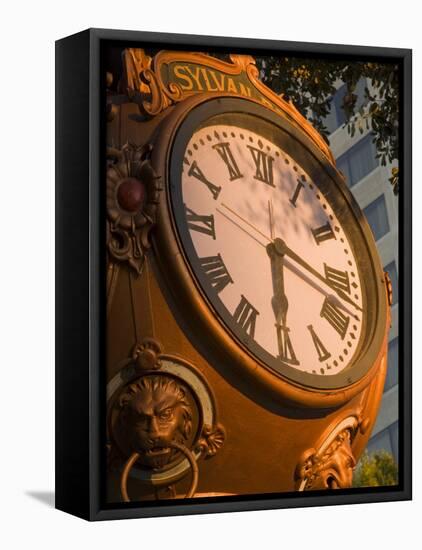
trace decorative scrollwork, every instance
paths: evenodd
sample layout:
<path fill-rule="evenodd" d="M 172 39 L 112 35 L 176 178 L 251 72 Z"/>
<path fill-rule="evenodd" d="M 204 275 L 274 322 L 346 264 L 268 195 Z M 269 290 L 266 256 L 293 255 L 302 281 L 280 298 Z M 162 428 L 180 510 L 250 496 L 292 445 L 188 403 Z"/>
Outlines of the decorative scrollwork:
<path fill-rule="evenodd" d="M 142 271 L 145 254 L 150 245 L 149 234 L 156 221 L 156 213 L 161 189 L 160 178 L 153 169 L 150 162 L 150 156 L 152 148 L 150 145 L 138 146 L 127 142 L 121 151 L 111 150 L 108 156 L 107 181 L 107 248 L 112 259 L 118 262 L 127 262 L 139 275 Z"/>
<path fill-rule="evenodd" d="M 151 66 L 152 58 L 146 55 L 144 50 L 139 48 L 126 48 L 123 53 L 122 65 L 123 69 L 123 78 L 119 83 L 118 88 L 120 93 L 126 94 L 131 98 L 138 94 L 150 94 L 149 86 L 141 80 L 140 73 Z"/>
<path fill-rule="evenodd" d="M 359 412 L 347 417 L 330 429 L 317 447 L 306 450 L 302 455 L 296 468 L 295 475 L 298 490 L 334 489 L 351 487 L 356 460 L 352 448 L 352 443 L 358 433 L 364 434 L 368 429 L 369 421 Z"/>
<path fill-rule="evenodd" d="M 153 57 L 147 56 L 143 49 L 129 48 L 124 51 L 124 78 L 119 88 L 138 106 L 142 116 L 156 116 L 171 105 L 175 104 L 196 93 L 234 95 L 248 98 L 263 104 L 278 114 L 286 117 L 308 135 L 308 136 L 334 165 L 334 158 L 325 140 L 299 112 L 290 100 L 274 92 L 259 79 L 259 71 L 253 57 L 248 55 L 230 54 L 230 63 L 202 53 L 161 51 Z M 173 72 L 177 65 L 179 73 Z"/>
<path fill-rule="evenodd" d="M 306 490 L 327 489 L 346 488 L 352 485 L 353 470 L 356 464 L 351 447 L 351 433 L 349 429 L 345 429 L 337 435 L 333 441 L 324 452 L 320 454 L 313 449 L 308 450 L 304 455 L 301 463 L 297 470 L 296 475 L 298 479 L 306 481 Z"/>
<path fill-rule="evenodd" d="M 150 99 L 142 99 L 138 104 L 141 110 L 144 110 L 147 115 L 154 116 L 158 114 L 171 104 L 169 99 L 164 92 L 155 74 L 151 69 L 148 68 L 141 71 L 140 76 L 143 81 L 150 87 Z"/>
<path fill-rule="evenodd" d="M 149 115 L 153 116 L 157 115 L 163 110 L 172 104 L 182 100 L 184 96 L 180 86 L 173 82 L 166 87 L 161 81 L 154 71 L 148 68 L 141 71 L 140 76 L 143 81 L 149 85 L 151 94 L 151 101 L 145 100 L 138 105 Z"/>

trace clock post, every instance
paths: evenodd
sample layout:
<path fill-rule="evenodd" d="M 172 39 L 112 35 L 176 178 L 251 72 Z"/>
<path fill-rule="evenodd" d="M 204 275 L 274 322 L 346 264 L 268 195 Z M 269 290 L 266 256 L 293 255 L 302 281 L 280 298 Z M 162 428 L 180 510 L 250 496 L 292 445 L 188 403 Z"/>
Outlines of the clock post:
<path fill-rule="evenodd" d="M 368 440 L 380 404 L 387 364 L 387 336 L 390 320 L 391 289 L 381 267 L 371 232 L 346 186 L 326 142 L 294 106 L 261 83 L 253 57 L 232 54 L 227 62 L 205 54 L 161 51 L 151 58 L 141 49 L 122 50 L 122 68 L 108 76 L 106 204 L 107 210 L 107 496 L 108 503 L 217 496 L 250 495 L 351 487 L 353 470 Z"/>

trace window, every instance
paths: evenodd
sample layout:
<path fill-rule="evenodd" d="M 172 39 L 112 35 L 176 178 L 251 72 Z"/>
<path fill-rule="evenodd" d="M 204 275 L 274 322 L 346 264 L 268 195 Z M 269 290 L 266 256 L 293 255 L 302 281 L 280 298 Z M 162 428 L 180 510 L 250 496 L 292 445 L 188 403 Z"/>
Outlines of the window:
<path fill-rule="evenodd" d="M 398 370 L 399 366 L 398 361 L 399 361 L 398 354 L 398 337 L 390 341 L 388 349 L 388 363 L 386 379 L 384 389 L 386 391 L 398 383 Z"/>
<path fill-rule="evenodd" d="M 372 230 L 375 240 L 378 241 L 382 237 L 390 231 L 385 201 L 383 194 L 381 195 L 366 207 L 363 212 Z"/>
<path fill-rule="evenodd" d="M 336 163 L 339 170 L 342 171 L 350 188 L 352 187 L 378 166 L 378 161 L 376 157 L 376 151 L 375 146 L 372 141 L 372 135 L 368 134 L 362 139 L 337 159 Z"/>
<path fill-rule="evenodd" d="M 347 87 L 344 83 L 335 93 L 332 98 L 330 113 L 326 118 L 324 122 L 329 132 L 332 133 L 346 122 L 346 115 L 342 106 L 344 97 L 347 91 Z M 361 78 L 358 82 L 354 91 L 353 92 L 357 97 L 354 111 L 356 112 L 368 101 L 365 97 L 365 93 L 366 79 Z"/>
<path fill-rule="evenodd" d="M 372 437 L 367 446 L 368 453 L 372 453 L 376 451 L 384 450 L 390 453 L 393 452 L 390 435 L 389 430 L 389 426 L 383 430 Z"/>
<path fill-rule="evenodd" d="M 384 450 L 392 454 L 397 464 L 399 459 L 398 452 L 398 420 L 374 436 L 368 443 L 367 447 L 367 451 L 370 453 L 377 451 Z"/>
<path fill-rule="evenodd" d="M 333 97 L 332 104 L 332 108 L 334 112 L 336 122 L 338 127 L 343 124 L 344 124 L 346 120 L 346 116 L 343 108 L 342 107 L 344 97 L 346 93 L 346 86 L 344 83 L 336 92 Z"/>
<path fill-rule="evenodd" d="M 393 454 L 397 463 L 398 463 L 399 457 L 399 451 L 398 442 L 399 430 L 398 421 L 395 422 L 395 423 L 390 426 L 389 425 L 389 430 L 392 448 Z"/>
<path fill-rule="evenodd" d="M 398 302 L 398 278 L 396 266 L 394 261 L 384 267 L 385 272 L 386 271 L 387 271 L 390 277 L 392 285 L 393 294 L 392 298 L 393 298 L 392 306 Z"/>

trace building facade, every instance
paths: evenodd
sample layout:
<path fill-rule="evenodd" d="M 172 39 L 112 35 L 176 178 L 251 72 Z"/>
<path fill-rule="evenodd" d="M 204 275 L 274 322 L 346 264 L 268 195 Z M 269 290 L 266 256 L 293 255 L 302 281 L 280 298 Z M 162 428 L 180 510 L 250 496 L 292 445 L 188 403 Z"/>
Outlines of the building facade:
<path fill-rule="evenodd" d="M 364 213 L 373 232 L 384 269 L 389 273 L 393 287 L 392 324 L 389 335 L 388 368 L 382 401 L 376 424 L 367 447 L 368 452 L 384 449 L 392 453 L 398 464 L 398 426 L 399 408 L 398 375 L 399 371 L 398 356 L 399 337 L 398 328 L 398 200 L 389 181 L 392 165 L 381 166 L 377 158 L 370 130 L 357 131 L 352 138 L 344 124 L 345 116 L 341 105 L 346 88 L 340 85 L 333 99 L 330 113 L 326 120 L 326 126 L 330 132 L 329 139 L 331 148 L 336 159 L 338 169 L 345 175 L 348 186 Z M 357 90 L 358 102 L 363 100 L 364 83 L 360 83 Z"/>

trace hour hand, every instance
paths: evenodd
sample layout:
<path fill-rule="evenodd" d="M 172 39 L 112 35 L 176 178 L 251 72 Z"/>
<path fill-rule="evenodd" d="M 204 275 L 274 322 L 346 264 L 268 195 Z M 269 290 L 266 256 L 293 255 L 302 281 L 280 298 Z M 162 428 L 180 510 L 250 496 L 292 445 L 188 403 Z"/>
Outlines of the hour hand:
<path fill-rule="evenodd" d="M 279 358 L 284 362 L 293 365 L 300 364 L 296 357 L 289 335 L 290 330 L 287 324 L 288 300 L 284 288 L 284 255 L 279 252 L 278 239 L 276 239 L 267 246 L 267 252 L 270 258 L 271 266 L 273 289 L 273 296 L 271 302 L 276 321 L 275 323 L 279 353 Z"/>
<path fill-rule="evenodd" d="M 271 300 L 272 307 L 277 323 L 285 324 L 288 308 L 288 300 L 284 290 L 284 257 L 277 253 L 275 242 L 271 242 L 267 247 L 267 252 L 270 258 L 271 263 L 271 267 L 273 290 L 273 296 Z"/>

